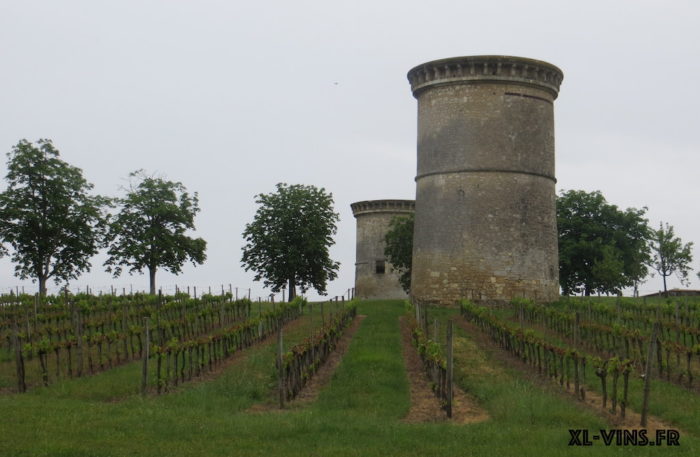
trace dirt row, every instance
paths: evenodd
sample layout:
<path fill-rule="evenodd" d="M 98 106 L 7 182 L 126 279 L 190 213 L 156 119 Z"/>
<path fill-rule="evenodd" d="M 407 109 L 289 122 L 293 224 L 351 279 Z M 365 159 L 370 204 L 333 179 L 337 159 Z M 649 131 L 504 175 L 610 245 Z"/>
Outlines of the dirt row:
<path fill-rule="evenodd" d="M 411 407 L 408 414 L 403 420 L 408 423 L 435 422 L 447 420 L 445 411 L 441 408 L 439 400 L 432 391 L 431 382 L 425 371 L 419 355 L 412 341 L 411 330 L 405 319 L 401 316 L 400 321 L 403 355 L 410 386 Z M 481 422 L 489 419 L 488 413 L 478 405 L 478 402 L 455 384 L 453 390 L 452 422 L 463 424 Z"/>

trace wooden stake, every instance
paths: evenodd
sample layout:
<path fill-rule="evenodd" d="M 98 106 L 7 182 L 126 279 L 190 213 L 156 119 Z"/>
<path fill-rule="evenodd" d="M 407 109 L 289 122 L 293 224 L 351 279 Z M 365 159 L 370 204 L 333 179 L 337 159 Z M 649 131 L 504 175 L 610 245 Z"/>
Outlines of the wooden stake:
<path fill-rule="evenodd" d="M 451 419 L 452 415 L 453 389 L 453 321 L 448 319 L 447 334 L 447 402 L 446 407 L 447 417 Z"/>
<path fill-rule="evenodd" d="M 72 312 L 74 324 L 74 333 L 76 338 L 77 348 L 77 376 L 80 377 L 82 376 L 83 368 L 83 344 L 81 326 L 80 320 L 80 316 L 74 301 L 71 301 L 70 305 Z"/>
<path fill-rule="evenodd" d="M 144 353 L 142 369 L 141 390 L 141 395 L 145 397 L 147 392 L 148 376 L 148 363 L 149 359 L 150 339 L 149 322 L 149 318 L 145 316 L 144 320 L 145 342 L 145 349 Z"/>
<path fill-rule="evenodd" d="M 38 316 L 37 318 L 38 312 L 38 308 L 40 296 L 39 293 L 35 293 L 34 308 L 34 331 L 36 334 L 38 323 Z"/>
<path fill-rule="evenodd" d="M 654 324 L 648 350 L 645 372 L 642 409 L 641 414 L 641 421 L 640 423 L 641 427 L 646 427 L 647 423 L 648 405 L 650 390 L 652 366 L 654 356 L 654 352 L 656 348 L 656 342 L 660 324 L 657 320 Z"/>
<path fill-rule="evenodd" d="M 580 361 L 578 352 L 574 352 L 573 356 L 574 360 L 574 383 L 575 395 L 577 399 L 580 399 L 580 394 L 579 381 L 580 379 L 579 364 Z"/>
<path fill-rule="evenodd" d="M 277 346 L 278 352 L 277 356 L 278 364 L 278 375 L 279 403 L 280 409 L 284 408 L 285 403 L 285 399 L 284 384 L 285 386 L 284 377 L 283 354 L 283 335 L 281 321 L 278 328 L 277 342 Z"/>
<path fill-rule="evenodd" d="M 523 303 L 519 303 L 518 316 L 519 314 L 519 321 L 520 329 L 523 329 L 524 325 L 524 307 Z"/>
<path fill-rule="evenodd" d="M 15 349 L 16 367 L 18 390 L 21 393 L 26 392 L 25 371 L 24 367 L 24 363 L 21 350 L 21 341 L 19 338 L 19 330 L 16 318 L 13 321 L 12 343 Z"/>

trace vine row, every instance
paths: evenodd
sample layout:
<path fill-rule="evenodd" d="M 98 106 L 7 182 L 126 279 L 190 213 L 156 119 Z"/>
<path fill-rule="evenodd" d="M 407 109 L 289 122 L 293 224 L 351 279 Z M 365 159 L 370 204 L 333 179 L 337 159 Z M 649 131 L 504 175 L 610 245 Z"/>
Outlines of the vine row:
<path fill-rule="evenodd" d="M 282 392 L 285 402 L 294 399 L 335 349 L 338 342 L 355 317 L 357 312 L 356 304 L 351 303 L 331 317 L 330 321 L 312 336 L 305 339 L 285 353 L 282 358 Z"/>

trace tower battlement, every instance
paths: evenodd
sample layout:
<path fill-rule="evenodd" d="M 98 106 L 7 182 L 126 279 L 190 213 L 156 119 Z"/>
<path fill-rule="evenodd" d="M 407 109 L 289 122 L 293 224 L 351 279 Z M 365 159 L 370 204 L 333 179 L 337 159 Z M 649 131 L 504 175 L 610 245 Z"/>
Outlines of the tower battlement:
<path fill-rule="evenodd" d="M 370 201 L 362 201 L 351 204 L 351 208 L 355 217 L 363 214 L 388 212 L 394 214 L 407 213 L 405 214 L 413 213 L 415 209 L 415 200 L 372 200 Z"/>
<path fill-rule="evenodd" d="M 410 70 L 407 75 L 414 96 L 418 97 L 420 92 L 431 86 L 455 84 L 463 84 L 466 80 L 470 83 L 498 83 L 515 84 L 538 87 L 547 90 L 555 100 L 558 96 L 559 88 L 563 79 L 563 73 L 558 67 L 543 61 L 519 57 L 486 55 L 488 56 L 475 56 L 459 57 L 436 60 L 419 65 Z"/>

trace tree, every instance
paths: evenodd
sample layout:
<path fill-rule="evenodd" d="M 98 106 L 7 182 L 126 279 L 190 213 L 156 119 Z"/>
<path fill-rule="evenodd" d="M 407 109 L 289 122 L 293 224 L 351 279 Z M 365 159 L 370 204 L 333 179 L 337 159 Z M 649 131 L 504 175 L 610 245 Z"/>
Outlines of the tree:
<path fill-rule="evenodd" d="M 557 199 L 557 219 L 559 236 L 560 284 L 565 295 L 583 291 L 587 296 L 594 292 L 605 293 L 620 293 L 622 288 L 631 286 L 645 277 L 648 271 L 647 266 L 650 259 L 650 252 L 648 241 L 650 235 L 647 220 L 643 217 L 647 208 L 639 209 L 629 208 L 623 211 L 608 203 L 599 191 L 591 192 L 572 191 L 563 191 Z"/>
<path fill-rule="evenodd" d="M 406 216 L 397 216 L 392 219 L 385 237 L 385 246 L 384 253 L 392 266 L 393 270 L 399 274 L 399 281 L 403 289 L 406 293 L 410 293 L 412 266 L 412 256 L 414 221 L 414 213 Z"/>
<path fill-rule="evenodd" d="M 652 231 L 652 236 L 650 242 L 651 249 L 653 253 L 653 259 L 650 265 L 663 277 L 664 293 L 667 297 L 667 283 L 666 278 L 675 273 L 681 282 L 681 284 L 688 285 L 688 274 L 691 269 L 690 265 L 692 261 L 692 250 L 693 242 L 683 244 L 681 239 L 675 236 L 673 226 L 661 223 L 659 229 Z"/>
<path fill-rule="evenodd" d="M 87 194 L 94 186 L 85 180 L 80 169 L 70 165 L 59 158 L 59 152 L 49 139 L 40 139 L 34 145 L 23 138 L 8 154 L 6 181 L 9 187 L 0 194 L 0 241 L 11 246 L 13 251 L 11 259 L 15 264 L 15 275 L 22 279 L 38 281 L 40 294 L 45 296 L 47 280 L 52 279 L 57 283 L 77 278 L 80 273 L 91 270 L 89 260 L 103 245 L 107 221 L 104 209 L 110 204 L 107 198 Z"/>
<path fill-rule="evenodd" d="M 334 244 L 333 236 L 337 232 L 336 223 L 340 217 L 333 210 L 333 201 L 332 194 L 326 194 L 325 189 L 302 185 L 288 185 L 280 182 L 275 193 L 256 195 L 256 202 L 259 206 L 252 223 L 246 224 L 243 234 L 246 244 L 243 248 L 242 261 L 245 271 L 254 270 L 256 281 L 264 280 L 265 287 L 271 287 L 273 292 L 278 292 L 288 284 L 290 302 L 296 295 L 296 288 L 300 287 L 303 293 L 311 286 L 325 296 L 327 282 L 336 278 L 339 263 L 331 260 L 328 248 Z"/>
<path fill-rule="evenodd" d="M 143 169 L 130 174 L 131 183 L 124 198 L 117 199 L 120 210 L 111 223 L 108 234 L 109 247 L 108 252 L 108 259 L 105 263 L 106 269 L 116 277 L 122 273 L 124 267 L 128 267 L 130 274 L 148 269 L 151 295 L 156 293 L 156 273 L 159 268 L 175 274 L 179 274 L 185 262 L 191 261 L 193 265 L 201 264 L 205 261 L 206 242 L 201 238 L 192 238 L 186 235 L 187 230 L 195 230 L 194 217 L 199 211 L 198 194 L 189 195 L 182 183 L 170 181 L 145 175 Z"/>

